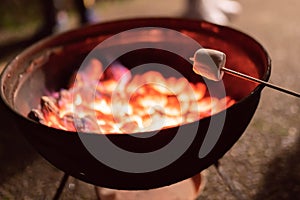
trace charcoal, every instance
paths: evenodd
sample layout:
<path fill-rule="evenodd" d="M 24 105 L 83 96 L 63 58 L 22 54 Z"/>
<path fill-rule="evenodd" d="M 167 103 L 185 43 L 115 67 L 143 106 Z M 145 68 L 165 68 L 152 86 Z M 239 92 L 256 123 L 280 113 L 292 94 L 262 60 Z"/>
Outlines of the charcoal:
<path fill-rule="evenodd" d="M 56 100 L 52 98 L 47 96 L 43 96 L 42 98 L 41 96 L 41 108 L 42 112 L 46 115 L 49 113 L 52 113 L 56 115 L 57 117 L 59 114 L 59 110 L 57 106 L 56 105 Z"/>
<path fill-rule="evenodd" d="M 97 122 L 95 118 L 89 115 L 84 117 L 81 120 L 83 121 L 84 127 L 86 132 L 99 132 L 99 128 Z"/>
<path fill-rule="evenodd" d="M 74 124 L 76 128 L 77 131 L 82 132 L 99 132 L 99 128 L 97 123 L 95 119 L 92 118 L 94 117 L 88 116 L 82 117 L 80 118 L 74 115 L 73 116 Z"/>
<path fill-rule="evenodd" d="M 66 114 L 61 118 L 62 124 L 67 130 L 72 131 L 76 131 L 76 129 L 74 123 L 74 115 L 75 114 L 69 113 L 67 114 Z"/>
<path fill-rule="evenodd" d="M 129 122 L 124 123 L 120 129 L 123 133 L 132 133 L 139 129 L 137 122 L 133 121 L 129 121 Z"/>
<path fill-rule="evenodd" d="M 45 121 L 43 114 L 40 110 L 34 109 L 32 109 L 28 115 L 29 118 L 37 122 L 42 124 L 46 124 Z"/>

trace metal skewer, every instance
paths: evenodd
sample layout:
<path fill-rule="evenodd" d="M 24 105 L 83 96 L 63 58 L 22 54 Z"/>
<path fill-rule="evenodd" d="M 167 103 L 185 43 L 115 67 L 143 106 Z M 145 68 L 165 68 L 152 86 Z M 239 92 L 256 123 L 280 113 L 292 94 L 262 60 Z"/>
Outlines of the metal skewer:
<path fill-rule="evenodd" d="M 253 77 L 233 70 L 231 69 L 225 68 L 226 58 L 226 54 L 220 51 L 212 49 L 200 48 L 202 49 L 198 49 L 195 53 L 193 57 L 189 59 L 194 62 L 193 65 L 193 69 L 195 73 L 203 76 L 204 77 L 214 81 L 219 81 L 222 79 L 223 73 L 220 72 L 222 71 L 228 73 L 237 77 L 245 79 L 254 82 L 259 83 L 263 85 L 271 88 L 291 95 L 299 98 L 300 97 L 300 93 L 295 92 L 281 87 L 273 84 Z"/>
<path fill-rule="evenodd" d="M 300 93 L 295 92 L 284 88 L 273 84 L 253 77 L 236 71 L 223 67 L 221 70 L 228 73 L 238 77 L 243 78 L 250 81 L 259 83 L 276 90 L 286 93 L 299 98 L 300 97 Z"/>

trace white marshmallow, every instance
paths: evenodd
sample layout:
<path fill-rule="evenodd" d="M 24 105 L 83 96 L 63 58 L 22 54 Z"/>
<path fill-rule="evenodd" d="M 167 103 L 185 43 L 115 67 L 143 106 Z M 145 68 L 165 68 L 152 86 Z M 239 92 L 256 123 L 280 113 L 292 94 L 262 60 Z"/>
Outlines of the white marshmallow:
<path fill-rule="evenodd" d="M 226 61 L 226 56 L 223 52 L 211 49 L 209 49 L 201 48 L 195 52 L 194 56 L 192 60 L 194 61 L 193 67 L 193 71 L 198 74 L 206 78 L 214 81 L 218 81 L 222 79 L 224 73 L 221 69 L 226 66 L 225 65 Z"/>

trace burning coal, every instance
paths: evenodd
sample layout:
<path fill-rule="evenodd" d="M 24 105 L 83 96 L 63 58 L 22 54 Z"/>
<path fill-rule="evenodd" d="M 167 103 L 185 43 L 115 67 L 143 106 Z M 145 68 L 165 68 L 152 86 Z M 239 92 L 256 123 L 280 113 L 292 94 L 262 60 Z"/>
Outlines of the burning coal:
<path fill-rule="evenodd" d="M 236 101 L 227 96 L 227 97 L 220 99 L 208 95 L 206 85 L 200 82 L 196 83 L 190 83 L 183 77 L 178 78 L 174 77 L 165 77 L 160 73 L 156 71 L 149 71 L 142 74 L 133 75 L 128 69 L 119 63 L 114 63 L 104 71 L 101 61 L 93 58 L 84 69 L 76 74 L 75 82 L 71 85 L 69 89 L 63 89 L 48 96 L 41 97 L 41 103 L 37 109 L 32 109 L 28 116 L 32 119 L 42 124 L 52 127 L 69 131 L 74 131 L 100 133 L 106 134 L 115 133 L 132 133 L 159 130 L 165 128 L 173 127 L 192 122 L 219 112 L 234 104 Z"/>

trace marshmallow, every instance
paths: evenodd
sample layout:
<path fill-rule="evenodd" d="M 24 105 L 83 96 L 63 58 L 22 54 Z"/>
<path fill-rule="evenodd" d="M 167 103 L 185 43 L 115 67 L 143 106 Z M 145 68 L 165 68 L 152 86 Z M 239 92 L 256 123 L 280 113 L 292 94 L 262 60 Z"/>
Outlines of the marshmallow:
<path fill-rule="evenodd" d="M 222 52 L 216 50 L 210 49 L 201 48 L 195 52 L 194 57 L 190 60 L 194 61 L 193 67 L 193 71 L 198 74 L 206 78 L 214 81 L 218 81 L 221 80 L 224 74 L 222 70 L 223 67 L 225 67 L 226 57 L 226 55 Z"/>

